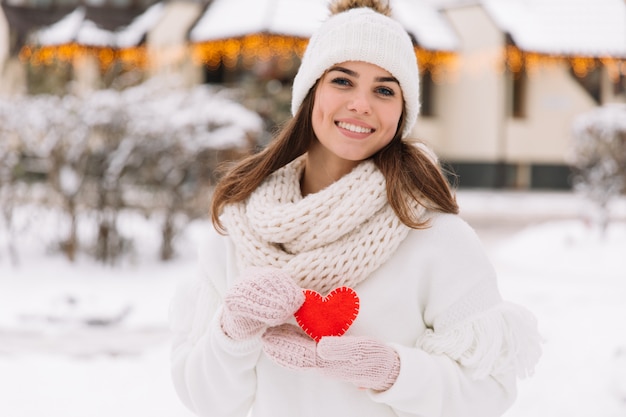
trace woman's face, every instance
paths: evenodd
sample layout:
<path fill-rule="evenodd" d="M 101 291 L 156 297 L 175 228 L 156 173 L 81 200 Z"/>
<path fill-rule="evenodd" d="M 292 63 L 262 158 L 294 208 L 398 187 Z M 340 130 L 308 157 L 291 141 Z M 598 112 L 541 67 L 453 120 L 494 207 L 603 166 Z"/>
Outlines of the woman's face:
<path fill-rule="evenodd" d="M 312 126 L 320 145 L 313 146 L 315 151 L 324 152 L 326 158 L 355 162 L 365 160 L 387 145 L 395 135 L 403 109 L 403 97 L 398 81 L 387 71 L 373 64 L 357 61 L 347 61 L 331 67 L 321 78 L 315 92 L 312 114 Z"/>

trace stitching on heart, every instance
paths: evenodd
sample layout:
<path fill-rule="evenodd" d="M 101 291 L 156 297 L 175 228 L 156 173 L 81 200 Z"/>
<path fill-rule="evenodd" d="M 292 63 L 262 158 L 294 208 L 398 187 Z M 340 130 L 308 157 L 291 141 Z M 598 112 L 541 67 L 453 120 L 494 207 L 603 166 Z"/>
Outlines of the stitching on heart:
<path fill-rule="evenodd" d="M 340 336 L 344 334 L 353 323 L 359 313 L 360 303 L 358 296 L 354 290 L 346 286 L 337 288 L 331 292 L 325 297 L 313 290 L 304 290 L 306 300 L 302 307 L 294 314 L 297 322 L 306 334 L 310 336 L 314 340 L 318 341 L 324 336 Z"/>

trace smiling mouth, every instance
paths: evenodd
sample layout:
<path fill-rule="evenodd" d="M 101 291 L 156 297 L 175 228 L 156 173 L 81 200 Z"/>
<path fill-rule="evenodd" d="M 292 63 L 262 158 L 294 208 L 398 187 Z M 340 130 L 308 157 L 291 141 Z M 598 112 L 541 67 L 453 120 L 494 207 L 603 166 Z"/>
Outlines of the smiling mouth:
<path fill-rule="evenodd" d="M 356 133 L 372 133 L 376 130 L 375 129 L 363 127 L 364 126 L 359 126 L 352 124 L 344 122 L 336 122 L 337 126 L 343 129 Z"/>

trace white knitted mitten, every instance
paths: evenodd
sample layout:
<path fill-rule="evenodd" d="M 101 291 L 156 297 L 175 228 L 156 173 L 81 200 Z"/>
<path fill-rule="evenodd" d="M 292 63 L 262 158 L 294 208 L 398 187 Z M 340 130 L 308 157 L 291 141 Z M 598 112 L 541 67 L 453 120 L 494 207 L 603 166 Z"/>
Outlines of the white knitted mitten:
<path fill-rule="evenodd" d="M 398 376 L 400 369 L 400 360 L 395 350 L 381 342 L 366 337 L 354 336 L 332 336 L 322 337 L 317 344 L 297 327 L 289 324 L 269 328 L 263 336 L 263 349 L 266 355 L 282 366 L 293 369 L 316 368 L 323 374 L 333 378 L 352 383 L 358 387 L 382 391 L 389 389 L 394 383 Z"/>
<path fill-rule="evenodd" d="M 221 317 L 221 327 L 225 334 L 236 340 L 243 340 L 259 335 L 269 326 L 275 326 L 283 323 L 293 315 L 304 302 L 305 298 L 303 291 L 288 274 L 279 269 L 273 268 L 251 268 L 243 272 L 242 280 L 230 289 L 224 299 L 224 305 Z"/>

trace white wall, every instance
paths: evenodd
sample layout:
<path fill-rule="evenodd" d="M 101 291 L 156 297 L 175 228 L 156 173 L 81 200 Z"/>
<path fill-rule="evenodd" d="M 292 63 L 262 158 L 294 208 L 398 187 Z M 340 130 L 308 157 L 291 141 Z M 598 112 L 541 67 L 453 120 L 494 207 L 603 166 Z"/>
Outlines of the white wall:
<path fill-rule="evenodd" d="M 501 50 L 504 41 L 501 33 L 494 25 L 480 6 L 472 5 L 448 10 L 446 14 L 461 39 L 461 48 L 458 52 L 458 65 L 455 71 L 436 88 L 436 118 L 421 118 L 416 129 L 418 136 L 422 137 L 433 146 L 438 154 L 444 159 L 470 161 L 498 161 L 503 155 L 502 137 L 504 110 L 504 77 L 500 74 Z"/>
<path fill-rule="evenodd" d="M 436 118 L 420 117 L 415 131 L 417 136 L 428 142 L 443 159 L 462 162 L 505 162 L 522 165 L 535 163 L 542 164 L 566 164 L 565 158 L 570 146 L 572 122 L 577 116 L 594 108 L 598 105 L 572 77 L 566 64 L 551 64 L 528 74 L 525 93 L 525 118 L 513 118 L 506 109 L 510 106 L 510 81 L 504 67 L 503 55 L 505 44 L 505 36 L 479 4 L 448 8 L 444 13 L 461 38 L 461 48 L 458 52 L 458 66 L 454 74 L 436 88 Z M 610 96 L 611 85 L 605 82 L 603 92 L 608 102 L 624 99 Z"/>
<path fill-rule="evenodd" d="M 149 49 L 151 64 L 151 70 L 153 74 L 172 73 L 182 74 L 184 78 L 192 84 L 202 82 L 199 66 L 192 64 L 189 54 L 188 42 L 186 38 L 187 32 L 203 10 L 200 2 L 182 1 L 172 1 L 167 3 L 164 15 L 157 25 L 151 30 L 147 37 L 147 44 Z"/>
<path fill-rule="evenodd" d="M 530 74 L 526 92 L 526 117 L 519 119 L 507 119 L 506 136 L 506 160 L 512 162 L 529 163 L 566 164 L 565 156 L 570 146 L 572 124 L 575 117 L 596 107 L 596 103 L 568 73 L 568 69 L 564 64 L 553 67 L 546 67 Z"/>
<path fill-rule="evenodd" d="M 8 23 L 5 16 L 2 8 L 0 6 L 0 93 L 4 93 L 7 88 L 4 83 L 7 83 L 5 76 L 5 72 L 9 55 L 9 30 Z"/>
<path fill-rule="evenodd" d="M 0 64 L 4 64 L 8 58 L 9 50 L 9 29 L 5 14 L 0 6 Z"/>

